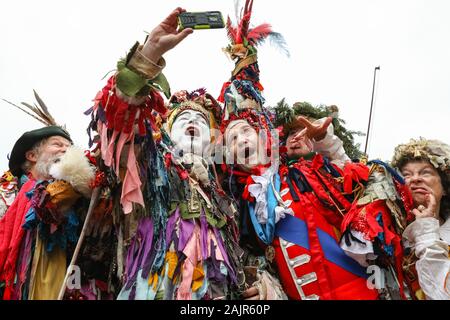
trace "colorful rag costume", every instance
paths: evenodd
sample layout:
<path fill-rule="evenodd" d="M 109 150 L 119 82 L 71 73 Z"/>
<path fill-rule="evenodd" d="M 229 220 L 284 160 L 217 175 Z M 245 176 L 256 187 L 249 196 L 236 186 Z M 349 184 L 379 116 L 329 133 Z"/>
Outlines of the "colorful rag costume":
<path fill-rule="evenodd" d="M 88 129 L 89 133 L 96 132 L 95 137 L 90 137 L 90 147 L 94 146 L 92 151 L 92 155 L 101 174 L 97 178 L 96 184 L 100 189 L 98 204 L 94 211 L 92 224 L 86 234 L 86 242 L 80 256 L 80 264 L 86 272 L 82 276 L 82 288 L 68 292 L 68 299 L 115 299 L 123 288 L 135 282 L 139 268 L 159 270 L 164 262 L 165 250 L 165 238 L 161 231 L 166 230 L 169 186 L 162 153 L 156 146 L 161 137 L 159 122 L 167 110 L 160 92 L 170 98 L 170 89 L 166 79 L 162 73 L 165 63 L 163 57 L 156 63 L 147 59 L 142 52 L 143 46 L 137 43 L 130 50 L 125 59 L 121 59 L 117 65 L 118 71 L 110 77 L 105 87 L 95 96 L 94 106 L 84 113 L 91 116 L 91 122 Z"/>
<path fill-rule="evenodd" d="M 407 214 L 412 208 L 412 200 L 410 192 L 403 179 L 388 165 L 378 160 L 368 162 L 370 173 L 368 182 L 356 198 L 351 208 L 342 222 L 341 230 L 344 234 L 340 245 L 346 253 L 364 266 L 374 265 L 382 269 L 385 276 L 384 285 L 374 284 L 379 290 L 381 299 L 409 299 L 409 291 L 416 291 L 410 287 L 412 282 L 406 281 L 411 290 L 408 290 L 405 284 L 406 279 L 403 272 L 402 262 L 404 257 L 404 252 L 401 241 L 401 235 L 411 215 Z"/>
<path fill-rule="evenodd" d="M 31 190 L 32 190 L 36 181 L 30 179 L 21 188 L 15 200 L 8 210 L 5 215 L 0 221 L 0 281 L 5 283 L 5 288 L 2 297 L 4 299 L 20 298 L 21 294 L 18 294 L 14 297 L 13 291 L 17 265 L 21 244 L 24 238 L 25 231 L 22 227 L 25 222 L 25 217 L 31 206 L 31 200 L 25 195 Z"/>
<path fill-rule="evenodd" d="M 80 213 L 74 209 L 83 210 L 81 203 L 83 195 L 89 198 L 89 183 L 94 174 L 93 168 L 85 157 L 83 151 L 70 146 L 63 155 L 49 169 L 53 178 L 48 180 L 35 180 L 30 172 L 28 176 L 22 175 L 20 181 L 22 186 L 14 201 L 0 221 L 0 282 L 4 283 L 3 299 L 56 299 L 62 286 L 67 266 L 67 258 L 71 256 L 73 245 L 78 241 L 78 227 L 80 220 Z M 27 132 L 17 141 L 11 154 L 9 166 L 11 171 L 17 174 L 23 173 L 22 166 L 25 160 L 25 153 L 42 140 L 54 136 L 60 136 L 70 141 L 70 137 L 65 130 L 57 126 L 50 126 Z"/>
<path fill-rule="evenodd" d="M 139 221 L 138 234 L 142 241 L 133 240 L 127 259 L 127 282 L 119 296 L 119 299 L 161 299 L 168 300 L 231 299 L 238 287 L 238 273 L 240 269 L 238 238 L 239 234 L 235 220 L 232 202 L 220 189 L 210 165 L 210 160 L 196 154 L 183 154 L 180 158 L 176 152 L 176 148 L 163 131 L 163 139 L 160 143 L 160 148 L 163 152 L 170 190 L 167 196 L 167 202 L 170 206 L 165 229 L 160 231 L 164 238 L 163 258 L 159 268 L 150 268 L 154 254 L 149 248 L 152 219 Z M 186 91 L 177 92 L 170 100 L 171 107 L 167 125 L 170 131 L 173 124 L 182 112 L 188 110 L 200 113 L 208 125 L 213 125 L 220 120 L 221 107 L 203 88 L 190 93 Z M 141 260 L 137 260 L 137 256 L 142 256 Z"/>
<path fill-rule="evenodd" d="M 345 233 L 341 246 L 347 253 L 363 265 L 375 265 L 382 268 L 384 277 L 379 289 L 381 298 L 386 299 L 449 299 L 449 289 L 447 281 L 449 272 L 448 246 L 449 242 L 448 219 L 440 227 L 438 219 L 432 218 L 415 219 L 411 212 L 413 208 L 412 195 L 403 178 L 391 166 L 377 160 L 369 162 L 371 174 L 367 185 L 344 220 L 341 228 Z M 399 168 L 409 161 L 427 160 L 439 170 L 448 166 L 449 152 L 445 153 L 445 144 L 433 142 L 422 139 L 398 147 L 392 164 Z M 443 208 L 442 212 L 446 212 L 447 208 Z"/>

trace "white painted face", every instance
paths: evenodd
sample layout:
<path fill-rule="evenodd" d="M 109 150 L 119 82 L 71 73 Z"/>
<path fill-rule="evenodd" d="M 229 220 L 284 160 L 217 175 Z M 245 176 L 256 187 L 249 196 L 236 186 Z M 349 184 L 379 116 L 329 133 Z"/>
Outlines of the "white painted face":
<path fill-rule="evenodd" d="M 210 142 L 210 129 L 208 121 L 205 118 L 200 112 L 192 110 L 185 110 L 178 115 L 174 121 L 170 133 L 170 137 L 177 149 L 182 150 L 184 154 L 192 153 L 206 158 L 209 156 Z"/>

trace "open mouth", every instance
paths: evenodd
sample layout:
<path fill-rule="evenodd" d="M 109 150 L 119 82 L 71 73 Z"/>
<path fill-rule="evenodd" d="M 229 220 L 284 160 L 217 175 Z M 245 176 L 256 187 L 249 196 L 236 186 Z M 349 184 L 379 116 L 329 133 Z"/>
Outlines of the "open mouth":
<path fill-rule="evenodd" d="M 304 145 L 295 144 L 290 146 L 289 145 L 289 149 L 292 151 L 300 150 L 304 149 Z"/>
<path fill-rule="evenodd" d="M 254 151 L 254 149 L 250 147 L 245 147 L 244 152 L 244 158 L 247 159 L 253 155 Z"/>
<path fill-rule="evenodd" d="M 185 132 L 186 135 L 193 137 L 200 137 L 200 133 L 199 129 L 193 126 L 188 126 Z"/>

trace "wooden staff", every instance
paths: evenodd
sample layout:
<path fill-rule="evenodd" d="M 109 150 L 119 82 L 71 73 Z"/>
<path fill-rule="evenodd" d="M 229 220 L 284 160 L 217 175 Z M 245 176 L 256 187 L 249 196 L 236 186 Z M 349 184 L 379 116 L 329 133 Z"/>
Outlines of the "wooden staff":
<path fill-rule="evenodd" d="M 380 70 L 380 66 L 376 66 L 378 67 L 375 67 L 374 72 L 373 87 L 372 92 L 371 105 L 370 110 L 368 127 L 366 137 L 365 148 L 364 153 L 367 158 L 369 158 L 368 154 L 367 154 L 369 139 L 371 123 L 372 118 L 373 104 L 375 88 L 375 84 L 377 72 L 377 70 Z"/>
<path fill-rule="evenodd" d="M 61 288 L 58 297 L 58 301 L 63 299 L 66 288 L 68 277 L 72 270 L 72 268 L 75 264 L 85 236 L 86 231 L 88 224 L 93 212 L 99 198 L 100 192 L 100 187 L 96 187 L 93 191 L 87 214 L 84 222 L 82 230 L 73 255 L 70 263 L 67 269 L 65 277 Z"/>

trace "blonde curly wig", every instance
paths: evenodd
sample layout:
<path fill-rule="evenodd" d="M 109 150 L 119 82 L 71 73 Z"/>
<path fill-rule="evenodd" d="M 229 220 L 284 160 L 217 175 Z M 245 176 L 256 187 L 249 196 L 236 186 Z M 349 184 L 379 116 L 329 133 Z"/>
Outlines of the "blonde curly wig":
<path fill-rule="evenodd" d="M 439 173 L 444 192 L 444 195 L 441 200 L 440 213 L 441 217 L 445 219 L 450 218 L 450 146 L 438 140 L 426 139 L 421 137 L 417 140 L 411 139 L 409 143 L 398 145 L 395 149 L 394 156 L 391 164 L 400 171 L 407 163 L 417 161 L 427 161 L 433 165 Z"/>

